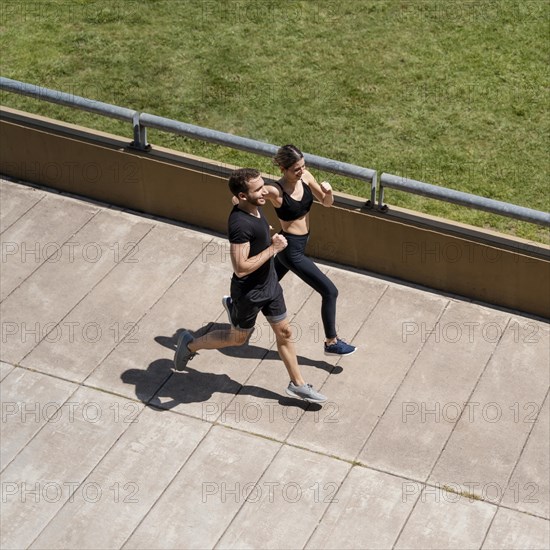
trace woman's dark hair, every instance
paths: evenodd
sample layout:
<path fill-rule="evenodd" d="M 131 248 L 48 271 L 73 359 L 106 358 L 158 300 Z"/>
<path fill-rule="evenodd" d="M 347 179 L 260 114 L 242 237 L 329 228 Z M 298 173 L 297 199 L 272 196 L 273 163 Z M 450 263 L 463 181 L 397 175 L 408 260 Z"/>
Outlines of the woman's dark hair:
<path fill-rule="evenodd" d="M 258 170 L 250 168 L 243 168 L 233 171 L 231 174 L 228 181 L 230 190 L 234 196 L 238 196 L 239 193 L 247 193 L 248 189 L 247 182 L 260 176 L 260 172 Z"/>
<path fill-rule="evenodd" d="M 278 149 L 277 153 L 273 159 L 274 164 L 285 169 L 289 168 L 298 161 L 303 158 L 303 153 L 295 146 L 291 144 L 282 146 Z"/>

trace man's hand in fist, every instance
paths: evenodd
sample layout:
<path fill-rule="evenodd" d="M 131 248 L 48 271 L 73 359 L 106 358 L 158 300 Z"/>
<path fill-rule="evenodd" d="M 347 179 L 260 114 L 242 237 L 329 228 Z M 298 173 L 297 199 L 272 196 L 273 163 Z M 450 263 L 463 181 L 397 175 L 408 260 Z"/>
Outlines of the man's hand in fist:
<path fill-rule="evenodd" d="M 282 235 L 278 233 L 272 236 L 272 244 L 276 253 L 277 253 L 283 250 L 287 246 L 287 242 L 286 238 Z"/>

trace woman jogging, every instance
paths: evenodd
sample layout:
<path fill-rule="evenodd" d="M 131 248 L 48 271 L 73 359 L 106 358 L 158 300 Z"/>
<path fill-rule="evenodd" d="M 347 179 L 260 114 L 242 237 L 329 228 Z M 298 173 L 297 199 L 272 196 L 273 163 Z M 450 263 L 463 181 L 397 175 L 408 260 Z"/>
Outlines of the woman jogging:
<path fill-rule="evenodd" d="M 282 227 L 281 233 L 287 240 L 288 246 L 275 256 L 275 266 L 278 279 L 281 280 L 290 270 L 322 296 L 321 315 L 326 339 L 324 345 L 325 355 L 349 355 L 356 351 L 355 347 L 338 338 L 336 330 L 336 302 L 339 291 L 332 282 L 304 252 L 309 238 L 309 212 L 315 196 L 324 207 L 330 207 L 334 201 L 331 185 L 327 182 L 318 183 L 310 172 L 306 168 L 302 152 L 293 145 L 286 145 L 278 149 L 273 162 L 280 168 L 282 176 L 275 186 L 267 186 L 268 196 L 274 207 Z"/>

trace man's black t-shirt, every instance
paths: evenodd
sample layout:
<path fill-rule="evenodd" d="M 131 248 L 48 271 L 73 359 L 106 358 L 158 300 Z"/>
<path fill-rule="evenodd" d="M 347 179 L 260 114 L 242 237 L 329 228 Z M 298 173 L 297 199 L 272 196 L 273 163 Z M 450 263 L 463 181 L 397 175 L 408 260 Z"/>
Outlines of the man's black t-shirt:
<path fill-rule="evenodd" d="M 237 244 L 250 243 L 249 258 L 257 255 L 271 245 L 271 238 L 269 232 L 269 225 L 260 208 L 258 208 L 260 218 L 248 213 L 234 206 L 228 221 L 228 234 L 230 243 Z M 249 274 L 240 278 L 233 273 L 231 289 L 231 293 L 234 298 L 246 295 L 247 299 L 252 302 L 260 302 L 272 297 L 277 286 L 277 277 L 274 267 L 273 258 L 271 258 Z"/>

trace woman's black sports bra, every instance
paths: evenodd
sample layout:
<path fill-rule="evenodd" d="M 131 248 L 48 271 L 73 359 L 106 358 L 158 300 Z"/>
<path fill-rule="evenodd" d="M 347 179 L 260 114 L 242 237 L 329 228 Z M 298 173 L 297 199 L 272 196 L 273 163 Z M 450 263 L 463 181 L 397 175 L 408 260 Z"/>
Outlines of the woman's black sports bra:
<path fill-rule="evenodd" d="M 308 185 L 302 181 L 303 191 L 302 199 L 298 201 L 292 198 L 289 194 L 285 192 L 280 183 L 277 183 L 283 192 L 282 203 L 281 207 L 275 209 L 276 212 L 279 219 L 285 221 L 293 221 L 302 217 L 309 212 L 310 209 L 313 202 L 313 195 L 309 185 Z"/>

